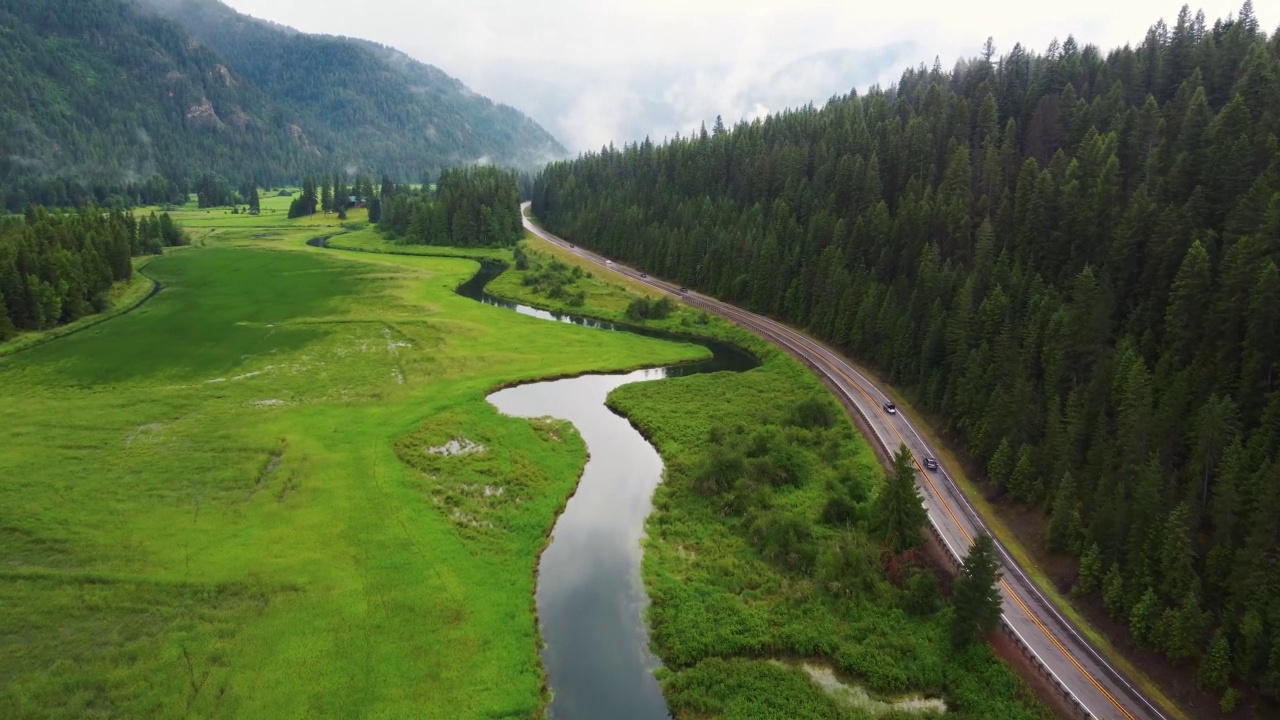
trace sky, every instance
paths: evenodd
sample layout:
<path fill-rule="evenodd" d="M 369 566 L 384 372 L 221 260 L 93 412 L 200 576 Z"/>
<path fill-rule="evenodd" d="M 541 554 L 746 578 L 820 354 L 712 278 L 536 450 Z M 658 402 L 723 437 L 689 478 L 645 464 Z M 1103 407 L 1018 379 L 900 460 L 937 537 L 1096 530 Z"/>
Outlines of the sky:
<path fill-rule="evenodd" d="M 1054 3 L 1007 0 L 918 0 L 914 2 L 851 0 L 634 0 L 625 4 L 596 0 L 540 0 L 516 3 L 508 0 L 375 0 L 361 4 L 345 0 L 223 0 L 242 12 L 311 32 L 359 37 L 390 45 L 457 78 L 477 92 L 526 112 L 574 152 L 687 133 L 721 115 L 727 124 L 869 87 L 890 84 L 907 68 L 939 58 L 946 69 L 960 59 L 977 55 L 987 37 L 993 37 L 999 55 L 1018 42 L 1038 51 L 1070 35 L 1104 49 L 1140 43 L 1148 27 L 1161 18 L 1172 24 L 1181 5 L 1174 0 L 1070 0 Z M 1243 0 L 1205 0 L 1191 9 L 1203 8 L 1209 24 L 1237 11 Z M 1261 27 L 1273 30 L 1280 14 L 1267 9 L 1270 0 L 1254 1 Z"/>

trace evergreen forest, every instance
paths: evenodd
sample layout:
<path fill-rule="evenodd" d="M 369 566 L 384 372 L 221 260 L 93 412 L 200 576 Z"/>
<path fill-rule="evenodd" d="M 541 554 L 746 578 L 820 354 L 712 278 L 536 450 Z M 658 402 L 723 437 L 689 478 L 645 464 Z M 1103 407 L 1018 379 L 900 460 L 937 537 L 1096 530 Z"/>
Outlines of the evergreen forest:
<path fill-rule="evenodd" d="M 184 234 L 166 214 L 137 217 L 128 214 L 89 208 L 70 214 L 56 214 L 37 207 L 30 207 L 24 217 L 0 219 L 0 341 L 7 339 L 18 330 L 48 329 L 106 309 L 111 284 L 132 279 L 132 255 L 159 254 L 163 247 L 187 243 Z"/>
<path fill-rule="evenodd" d="M 484 166 L 448 169 L 441 173 L 435 190 L 426 189 L 414 192 L 393 189 L 390 195 L 385 186 L 380 201 L 379 229 L 385 234 L 405 244 L 446 245 L 465 247 L 513 246 L 524 234 L 519 208 L 520 200 L 516 177 L 513 173 L 496 168 Z"/>
<path fill-rule="evenodd" d="M 235 58 L 234 69 L 249 82 L 262 89 L 303 126 L 317 145 L 324 147 L 331 166 L 382 170 L 401 180 L 419 179 L 424 170 L 433 177 L 445 167 L 474 163 L 483 158 L 511 167 L 535 169 L 568 153 L 549 133 L 521 112 L 472 92 L 459 80 L 390 47 L 359 39 L 310 34 L 241 14 L 219 0 L 137 0 L 178 22 L 194 37 L 226 58 Z"/>
<path fill-rule="evenodd" d="M 1109 613 L 1129 627 L 1133 642 L 1195 667 L 1200 685 L 1234 705 L 1233 677 L 1272 698 L 1280 697 L 1280 360 L 1280 31 L 1267 35 L 1247 0 L 1238 13 L 1214 23 L 1184 7 L 1171 25 L 1158 21 L 1140 44 L 1108 51 L 1067 38 L 1037 53 L 1018 44 L 998 55 L 994 43 L 945 72 L 939 62 L 907 71 L 897 84 L 725 128 L 724 123 L 659 145 L 647 140 L 549 165 L 533 182 L 533 212 L 550 230 L 617 259 L 805 329 L 874 367 L 938 419 L 1008 499 L 1044 510 L 1047 548 L 1080 559 L 1073 592 L 1101 597 Z"/>

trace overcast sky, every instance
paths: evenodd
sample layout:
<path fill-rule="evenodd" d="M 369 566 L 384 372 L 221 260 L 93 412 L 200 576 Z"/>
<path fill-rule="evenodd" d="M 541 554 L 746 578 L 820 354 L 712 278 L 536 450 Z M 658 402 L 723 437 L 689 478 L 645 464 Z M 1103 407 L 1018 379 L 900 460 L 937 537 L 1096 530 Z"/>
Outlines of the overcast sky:
<path fill-rule="evenodd" d="M 223 0 L 240 11 L 308 31 L 360 37 L 391 45 L 460 79 L 478 92 L 527 112 L 573 151 L 687 131 L 722 114 L 728 123 L 811 101 L 820 104 L 832 95 L 892 82 L 905 67 L 940 58 L 947 69 L 959 58 L 976 55 L 987 37 L 993 35 L 999 53 L 1019 42 L 1041 51 L 1054 39 L 1073 34 L 1081 44 L 1092 43 L 1106 49 L 1127 43 L 1138 44 L 1151 24 L 1162 17 L 1171 25 L 1181 5 L 1174 0 L 1069 0 L 1053 3 L 1007 0 L 828 1 L 824 0 L 637 0 L 623 5 L 601 0 L 540 0 L 517 3 L 501 0 L 370 0 Z M 1209 22 L 1237 11 L 1243 0 L 1206 0 L 1200 3 Z M 1254 1 L 1260 22 L 1269 32 L 1280 19 L 1268 0 Z"/>

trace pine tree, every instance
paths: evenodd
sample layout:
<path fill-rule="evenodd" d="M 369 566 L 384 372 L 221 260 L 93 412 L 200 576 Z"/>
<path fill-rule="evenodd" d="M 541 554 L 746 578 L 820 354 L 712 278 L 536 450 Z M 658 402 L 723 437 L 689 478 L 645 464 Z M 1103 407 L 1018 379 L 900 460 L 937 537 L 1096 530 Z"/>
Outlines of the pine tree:
<path fill-rule="evenodd" d="M 1200 665 L 1197 675 L 1197 684 L 1204 689 L 1214 691 L 1221 691 L 1225 689 L 1229 680 L 1232 664 L 1230 647 L 1226 634 L 1219 630 L 1215 635 Z"/>
<path fill-rule="evenodd" d="M 303 190 L 300 198 L 300 211 L 301 215 L 312 215 L 316 213 L 318 204 L 317 187 L 314 179 L 309 177 L 304 181 Z"/>
<path fill-rule="evenodd" d="M 1029 500 L 1035 497 L 1038 481 L 1036 477 L 1032 445 L 1026 444 L 1020 448 L 1017 462 L 1009 478 L 1008 485 L 1010 491 L 1014 496 L 1024 500 Z"/>
<path fill-rule="evenodd" d="M 348 206 L 349 202 L 349 194 L 348 190 L 340 175 L 335 173 L 333 177 L 333 211 L 343 213 Z"/>
<path fill-rule="evenodd" d="M 1209 617 L 1203 610 L 1197 592 L 1192 589 L 1187 591 L 1178 605 L 1165 611 L 1158 635 L 1163 649 L 1168 656 L 1177 659 L 1193 659 L 1204 649 Z"/>
<path fill-rule="evenodd" d="M 975 538 L 964 561 L 960 576 L 956 582 L 953 597 L 954 614 L 951 635 L 953 643 L 960 646 L 981 642 L 997 628 L 1001 615 L 1001 597 L 998 585 L 1000 577 L 998 560 L 994 542 L 988 534 L 980 533 Z"/>
<path fill-rule="evenodd" d="M 1154 590 L 1148 587 L 1130 613 L 1129 622 L 1130 629 L 1135 643 L 1144 647 L 1154 647 L 1159 641 L 1162 629 L 1161 624 L 1161 617 L 1162 609 Z"/>
<path fill-rule="evenodd" d="M 1160 574 L 1159 597 L 1166 603 L 1174 602 L 1183 596 L 1189 579 L 1195 576 L 1194 568 L 1196 552 L 1192 536 L 1190 507 L 1185 503 L 1181 503 L 1171 512 L 1163 527 L 1161 534 L 1163 541 L 1160 553 Z"/>
<path fill-rule="evenodd" d="M 990 480 L 1000 486 L 1006 486 L 1014 469 L 1015 461 L 1013 450 L 1007 438 L 1002 438 L 999 447 L 988 462 L 987 473 Z"/>
<path fill-rule="evenodd" d="M 887 549 L 895 555 L 924 545 L 923 529 L 928 520 L 926 511 L 917 487 L 912 454 L 903 444 L 894 457 L 893 468 L 875 501 L 872 513 L 873 520 Z"/>
<path fill-rule="evenodd" d="M 1123 577 L 1118 563 L 1113 563 L 1109 569 L 1103 581 L 1103 600 L 1108 613 L 1114 618 L 1120 618 L 1124 617 L 1127 607 L 1126 597 Z"/>
<path fill-rule="evenodd" d="M 1051 551 L 1060 553 L 1074 551 L 1081 531 L 1081 524 L 1076 484 L 1072 476 L 1068 471 L 1059 482 L 1052 508 L 1048 537 L 1048 546 Z"/>
<path fill-rule="evenodd" d="M 1095 542 L 1089 548 L 1081 558 L 1080 562 L 1078 578 L 1072 589 L 1073 594 L 1087 595 L 1095 592 L 1100 586 L 1103 580 L 1101 547 Z"/>
<path fill-rule="evenodd" d="M 1184 364 L 1190 361 L 1192 355 L 1203 339 L 1206 306 L 1205 298 L 1209 297 L 1210 283 L 1210 259 L 1204 246 L 1197 239 L 1188 251 L 1173 283 L 1165 319 L 1166 335 L 1166 346 L 1170 355 Z"/>
<path fill-rule="evenodd" d="M 259 215 L 261 211 L 260 198 L 258 190 L 255 186 L 250 192 L 249 197 L 249 213 L 252 215 Z"/>

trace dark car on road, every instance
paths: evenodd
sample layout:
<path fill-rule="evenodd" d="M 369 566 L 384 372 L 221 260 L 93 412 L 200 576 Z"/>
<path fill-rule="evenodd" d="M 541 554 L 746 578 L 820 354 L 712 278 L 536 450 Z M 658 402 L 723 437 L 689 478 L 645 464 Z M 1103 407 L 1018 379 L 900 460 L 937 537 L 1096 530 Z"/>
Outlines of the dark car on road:
<path fill-rule="evenodd" d="M 682 287 L 678 290 L 682 293 L 686 293 L 687 294 L 689 292 L 687 287 Z"/>
<path fill-rule="evenodd" d="M 640 277 L 643 279 L 647 279 L 649 276 L 645 273 L 641 273 Z"/>
<path fill-rule="evenodd" d="M 931 457 L 926 457 L 923 464 L 926 469 L 930 471 L 937 471 L 939 466 L 937 460 Z"/>
<path fill-rule="evenodd" d="M 882 406 L 886 412 L 890 414 L 896 414 L 897 410 L 895 403 L 891 402 L 887 402 Z"/>

